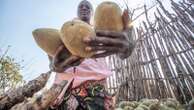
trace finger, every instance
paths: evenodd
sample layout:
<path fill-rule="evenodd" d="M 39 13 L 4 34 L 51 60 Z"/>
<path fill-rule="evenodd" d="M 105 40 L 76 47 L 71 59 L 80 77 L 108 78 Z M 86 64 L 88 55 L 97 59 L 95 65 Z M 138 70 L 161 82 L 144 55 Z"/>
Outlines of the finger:
<path fill-rule="evenodd" d="M 62 63 L 61 63 L 60 67 L 63 68 L 64 68 L 64 70 L 70 67 L 74 66 L 78 66 L 83 60 L 84 59 L 76 56 L 72 56 L 66 60 Z"/>
<path fill-rule="evenodd" d="M 97 42 L 92 42 L 90 41 L 94 38 L 90 37 L 85 37 L 83 40 L 83 42 L 90 45 L 91 46 L 92 46 L 103 45 Z"/>
<path fill-rule="evenodd" d="M 64 68 L 56 67 L 57 66 L 52 66 L 52 69 L 53 71 L 61 73 L 64 72 Z"/>
<path fill-rule="evenodd" d="M 125 30 L 128 26 L 129 20 L 129 13 L 127 9 L 125 9 L 122 16 L 124 27 Z"/>
<path fill-rule="evenodd" d="M 83 60 L 80 59 L 76 61 L 71 64 L 73 66 L 77 66 L 81 64 Z"/>
<path fill-rule="evenodd" d="M 63 51 L 64 45 L 62 45 L 60 46 L 59 47 L 56 51 L 54 57 L 55 57 L 59 54 L 62 49 Z"/>
<path fill-rule="evenodd" d="M 53 66 L 52 64 L 53 70 L 54 70 L 58 72 L 63 72 L 63 71 L 66 67 L 68 64 L 69 60 L 71 60 L 71 58 L 68 58 L 64 60 L 60 60 L 57 58 L 55 58 L 53 62 Z"/>
<path fill-rule="evenodd" d="M 56 56 L 55 56 L 53 60 L 53 64 L 56 65 L 60 63 L 65 60 L 71 56 L 71 53 L 64 47 L 61 49 L 57 51 L 59 51 Z"/>
<path fill-rule="evenodd" d="M 115 46 L 122 47 L 124 43 L 123 44 L 123 40 L 119 39 L 116 39 L 104 37 L 93 37 L 95 38 L 91 38 L 91 41 L 87 44 L 90 46 L 95 46 L 93 43 L 96 43 L 96 46 L 103 45 L 106 46 Z"/>
<path fill-rule="evenodd" d="M 63 62 L 62 61 L 61 65 L 64 66 L 71 64 L 76 61 L 79 60 L 79 57 L 75 56 L 71 55 L 73 56 L 71 56 Z"/>
<path fill-rule="evenodd" d="M 100 30 L 96 30 L 96 33 L 97 37 L 104 37 L 104 36 L 112 38 L 120 38 L 124 37 L 123 33 L 122 32 L 108 31 Z"/>
<path fill-rule="evenodd" d="M 60 73 L 65 71 L 67 69 L 73 66 L 76 66 L 80 64 L 82 62 L 75 64 L 64 64 L 62 63 L 58 65 L 58 66 L 53 68 L 53 70 Z"/>
<path fill-rule="evenodd" d="M 118 47 L 114 46 L 94 46 L 92 47 L 86 47 L 86 51 L 118 51 L 120 49 Z"/>
<path fill-rule="evenodd" d="M 75 61 L 70 64 L 63 64 L 61 68 L 62 68 L 62 71 L 64 71 L 69 68 L 75 66 L 79 66 L 77 65 L 81 64 L 82 60 L 79 60 Z"/>
<path fill-rule="evenodd" d="M 106 51 L 106 52 L 93 55 L 92 58 L 97 58 L 109 56 L 113 54 L 115 54 L 115 52 L 111 51 Z"/>
<path fill-rule="evenodd" d="M 56 51 L 54 56 L 53 59 L 53 63 L 56 64 L 59 60 L 59 58 L 60 54 L 64 47 L 62 44 Z"/>

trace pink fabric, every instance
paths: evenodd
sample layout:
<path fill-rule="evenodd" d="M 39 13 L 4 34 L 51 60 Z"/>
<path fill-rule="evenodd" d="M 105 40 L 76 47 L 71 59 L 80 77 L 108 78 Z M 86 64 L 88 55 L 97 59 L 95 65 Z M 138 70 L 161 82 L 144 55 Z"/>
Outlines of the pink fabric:
<path fill-rule="evenodd" d="M 55 83 L 59 83 L 64 80 L 71 80 L 73 78 L 74 80 L 72 89 L 73 88 L 74 88 L 78 86 L 86 81 L 91 80 L 101 80 L 106 78 L 112 75 L 112 74 L 105 61 L 105 58 L 99 58 L 97 59 L 86 59 L 78 66 L 67 69 L 64 73 L 57 73 L 55 79 Z"/>

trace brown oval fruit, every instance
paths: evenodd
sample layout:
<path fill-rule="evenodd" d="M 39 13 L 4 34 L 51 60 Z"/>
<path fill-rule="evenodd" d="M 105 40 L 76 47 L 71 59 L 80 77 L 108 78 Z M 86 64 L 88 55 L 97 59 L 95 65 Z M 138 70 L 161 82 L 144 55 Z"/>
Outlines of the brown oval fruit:
<path fill-rule="evenodd" d="M 85 49 L 87 45 L 87 44 L 84 43 L 83 40 L 84 37 L 94 37 L 95 35 L 95 33 L 92 27 L 88 24 L 82 21 L 78 20 L 71 20 L 73 21 L 69 21 L 65 23 L 64 24 L 61 29 L 61 38 L 63 42 L 67 48 L 73 55 L 86 58 L 90 57 L 94 54 L 93 52 L 89 52 L 85 50 Z"/>
<path fill-rule="evenodd" d="M 38 28 L 40 29 L 35 29 L 32 33 L 35 40 L 39 47 L 43 49 L 49 56 L 54 56 L 56 51 L 57 50 L 59 46 L 63 45 L 62 40 L 60 38 L 60 34 L 58 30 L 49 28 Z"/>
<path fill-rule="evenodd" d="M 123 24 L 122 15 L 122 11 L 118 5 L 116 3 L 107 1 L 106 2 L 102 2 L 101 4 L 97 6 L 94 17 L 94 25 L 96 30 L 103 30 L 114 31 L 118 31 L 118 32 L 122 31 L 124 27 Z"/>

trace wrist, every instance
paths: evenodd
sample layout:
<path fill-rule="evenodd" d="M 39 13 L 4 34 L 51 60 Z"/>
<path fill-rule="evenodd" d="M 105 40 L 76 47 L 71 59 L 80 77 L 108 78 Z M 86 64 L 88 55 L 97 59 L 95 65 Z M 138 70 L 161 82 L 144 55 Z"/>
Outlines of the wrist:
<path fill-rule="evenodd" d="M 121 53 L 118 54 L 118 55 L 121 59 L 125 59 L 129 57 L 129 55 L 130 57 L 134 49 L 135 45 L 133 44 L 129 44 L 129 46 L 126 50 Z"/>

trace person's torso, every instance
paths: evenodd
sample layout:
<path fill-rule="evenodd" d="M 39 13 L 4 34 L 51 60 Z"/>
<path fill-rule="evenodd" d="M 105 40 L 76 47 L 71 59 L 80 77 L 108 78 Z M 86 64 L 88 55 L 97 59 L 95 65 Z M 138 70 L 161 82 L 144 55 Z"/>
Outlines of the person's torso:
<path fill-rule="evenodd" d="M 63 73 L 57 73 L 55 79 L 55 83 L 59 83 L 63 80 L 71 80 L 72 78 L 74 79 L 73 88 L 78 86 L 84 82 L 86 81 L 93 80 L 100 80 L 104 79 L 108 77 L 112 74 L 105 61 L 105 58 L 100 58 L 96 59 L 85 59 L 79 66 L 73 67 L 72 67 L 68 69 Z"/>

